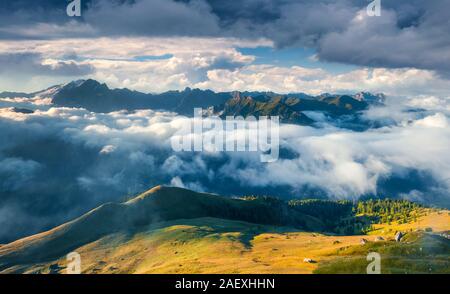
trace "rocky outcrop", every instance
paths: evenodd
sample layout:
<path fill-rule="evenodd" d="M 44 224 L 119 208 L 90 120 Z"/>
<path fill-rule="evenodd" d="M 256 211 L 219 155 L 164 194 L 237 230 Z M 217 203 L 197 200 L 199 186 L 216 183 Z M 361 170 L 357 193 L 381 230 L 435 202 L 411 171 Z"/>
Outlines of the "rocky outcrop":
<path fill-rule="evenodd" d="M 396 242 L 400 242 L 401 240 L 404 236 L 404 235 L 403 233 L 399 231 L 399 232 L 396 233 L 394 238 Z"/>

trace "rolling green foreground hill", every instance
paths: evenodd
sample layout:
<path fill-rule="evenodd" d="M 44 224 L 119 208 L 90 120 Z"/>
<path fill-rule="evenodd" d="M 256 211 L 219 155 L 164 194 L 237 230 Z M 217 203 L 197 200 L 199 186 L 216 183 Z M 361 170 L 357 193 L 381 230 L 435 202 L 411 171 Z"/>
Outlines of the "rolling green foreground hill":
<path fill-rule="evenodd" d="M 66 254 L 75 251 L 81 255 L 82 273 L 312 273 L 362 272 L 368 262 L 364 260 L 367 252 L 374 250 L 380 253 L 385 261 L 382 272 L 448 272 L 450 255 L 449 240 L 441 233 L 450 230 L 450 212 L 427 209 L 401 202 L 378 202 L 365 205 L 372 213 L 368 216 L 357 214 L 361 210 L 349 202 L 322 201 L 318 200 L 285 202 L 269 197 L 235 199 L 209 194 L 204 194 L 178 188 L 156 187 L 124 203 L 108 203 L 70 222 L 43 233 L 28 237 L 0 247 L 0 273 L 64 273 L 67 265 Z M 399 221 L 392 219 L 388 225 L 380 221 L 385 213 L 384 207 L 396 207 L 392 212 L 405 217 L 398 217 Z M 397 229 L 407 234 L 400 242 L 392 241 Z M 361 238 L 367 239 L 362 246 Z M 352 232 L 349 236 L 343 232 Z"/>

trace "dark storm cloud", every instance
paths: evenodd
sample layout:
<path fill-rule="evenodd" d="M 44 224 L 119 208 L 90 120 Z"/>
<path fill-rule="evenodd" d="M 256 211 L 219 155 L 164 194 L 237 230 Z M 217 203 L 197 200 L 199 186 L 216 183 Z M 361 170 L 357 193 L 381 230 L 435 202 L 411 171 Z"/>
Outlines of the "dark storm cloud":
<path fill-rule="evenodd" d="M 348 63 L 366 66 L 398 68 L 410 67 L 435 70 L 440 73 L 446 75 L 450 74 L 450 24 L 448 20 L 448 11 L 450 11 L 450 1 L 412 1 L 407 4 L 399 4 L 397 8 L 387 1 L 381 17 L 368 17 L 364 15 L 362 19 L 352 21 L 344 31 L 329 33 L 319 40 L 317 45 L 319 57 L 324 60 Z"/>
<path fill-rule="evenodd" d="M 209 2 L 225 28 L 235 34 L 249 37 L 264 36 L 274 41 L 276 46 L 308 46 L 317 49 L 320 60 L 367 66 L 397 68 L 409 67 L 434 70 L 445 75 L 450 74 L 450 24 L 447 19 L 450 8 L 450 2 L 445 0 L 425 1 L 414 0 L 410 1 L 386 0 L 382 1 L 382 13 L 380 17 L 369 17 L 366 13 L 367 1 L 350 0 L 338 1 L 260 1 L 256 0 L 236 1 L 225 1 L 211 0 Z"/>
<path fill-rule="evenodd" d="M 265 0 L 223 1 L 212 0 L 208 2 L 213 6 L 213 12 L 218 13 L 222 25 L 232 33 L 241 36 L 256 38 L 262 36 L 266 37 L 274 41 L 276 45 L 280 47 L 296 45 L 301 45 L 314 46 L 316 42 L 322 35 L 332 31 L 338 31 L 345 28 L 357 9 L 346 0 L 342 1 L 308 1 L 302 0 L 298 1 L 290 0 L 273 1 Z"/>
<path fill-rule="evenodd" d="M 22 28 L 27 27 L 31 28 L 38 23 L 42 23 L 55 24 L 67 22 L 67 17 L 65 13 L 65 1 L 49 0 L 40 1 L 22 0 L 17 0 L 15 1 L 2 1 L 0 4 L 0 29 L 0 37 L 9 39 L 14 37 L 19 38 L 23 37 L 20 32 L 12 30 L 5 31 L 5 27 L 11 27 Z"/>
<path fill-rule="evenodd" d="M 66 7 L 70 1 L 57 0 L 39 1 L 40 2 L 20 0 L 15 3 L 0 5 L 0 23 L 3 27 L 0 31 L 0 38 L 4 39 L 80 37 L 117 36 L 142 35 L 149 36 L 212 36 L 220 34 L 218 23 L 215 15 L 210 12 L 210 6 L 202 0 L 195 0 L 185 3 L 169 0 L 81 0 L 82 6 L 82 17 L 69 17 L 66 13 Z"/>
<path fill-rule="evenodd" d="M 56 63 L 51 65 L 42 63 L 41 55 L 36 53 L 13 53 L 9 54 L 0 54 L 0 74 L 16 75 L 27 74 L 49 76 L 83 76 L 94 72 L 94 68 L 90 65 L 78 64 L 73 61 L 59 61 Z"/>
<path fill-rule="evenodd" d="M 111 4 L 111 1 L 103 0 L 95 1 L 85 15 L 86 22 L 96 28 L 100 28 L 101 32 L 110 35 L 130 35 L 173 36 L 211 36 L 220 34 L 220 30 L 217 22 L 217 17 L 211 13 L 209 5 L 202 1 L 191 1 L 187 3 L 182 3 L 164 0 L 138 1 L 134 3 L 116 4 Z"/>

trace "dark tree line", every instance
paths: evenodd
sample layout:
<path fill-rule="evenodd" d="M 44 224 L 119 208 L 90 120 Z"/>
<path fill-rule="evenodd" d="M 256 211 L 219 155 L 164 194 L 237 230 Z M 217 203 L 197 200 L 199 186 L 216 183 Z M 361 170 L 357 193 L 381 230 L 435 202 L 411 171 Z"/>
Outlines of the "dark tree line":
<path fill-rule="evenodd" d="M 325 224 L 328 229 L 332 228 L 339 222 L 343 219 L 347 218 L 352 216 L 353 207 L 353 203 L 349 201 L 341 200 L 343 201 L 322 200 L 314 199 L 310 199 L 306 200 L 289 200 L 288 205 L 297 211 L 305 214 L 310 215 L 319 219 Z"/>
<path fill-rule="evenodd" d="M 264 204 L 268 207 L 278 208 L 278 212 L 283 211 L 283 217 L 297 213 L 310 216 L 320 221 L 324 226 L 324 230 L 339 234 L 357 234 L 364 233 L 371 230 L 372 224 L 381 223 L 390 223 L 395 221 L 401 223 L 406 223 L 414 221 L 424 213 L 423 206 L 417 203 L 406 200 L 383 199 L 360 201 L 355 202 L 344 200 L 327 200 L 315 199 L 282 201 L 276 198 L 248 196 L 243 198 L 248 201 Z M 281 206 L 285 208 L 280 210 Z"/>

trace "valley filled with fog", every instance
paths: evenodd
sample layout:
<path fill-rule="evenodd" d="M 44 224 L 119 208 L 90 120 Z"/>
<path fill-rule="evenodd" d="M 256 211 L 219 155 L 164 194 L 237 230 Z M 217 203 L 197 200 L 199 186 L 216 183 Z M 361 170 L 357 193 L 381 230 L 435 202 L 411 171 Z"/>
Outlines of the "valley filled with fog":
<path fill-rule="evenodd" d="M 103 203 L 111 201 L 122 201 L 159 184 L 230 196 L 255 195 L 270 195 L 285 199 L 296 198 L 325 198 L 353 200 L 370 197 L 389 197 L 409 199 L 431 205 L 450 207 L 450 156 L 447 149 L 450 144 L 449 105 L 447 100 L 432 96 L 412 99 L 388 96 L 385 105 L 372 106 L 358 114 L 357 123 L 365 127 L 351 128 L 345 123 L 353 118 L 339 119 L 314 110 L 304 113 L 315 121 L 313 125 L 280 124 L 280 158 L 272 163 L 261 163 L 257 152 L 173 152 L 170 141 L 177 131 L 192 118 L 172 112 L 147 109 L 95 113 L 82 108 L 57 106 L 52 103 L 51 93 L 43 92 L 29 97 L 12 96 L 0 98 L 0 239 L 2 243 L 49 228 L 74 218 Z"/>

